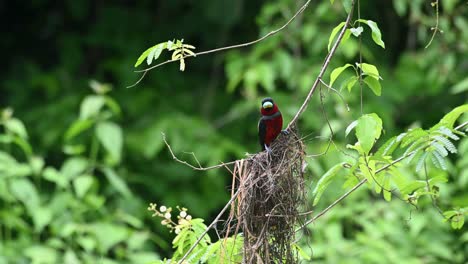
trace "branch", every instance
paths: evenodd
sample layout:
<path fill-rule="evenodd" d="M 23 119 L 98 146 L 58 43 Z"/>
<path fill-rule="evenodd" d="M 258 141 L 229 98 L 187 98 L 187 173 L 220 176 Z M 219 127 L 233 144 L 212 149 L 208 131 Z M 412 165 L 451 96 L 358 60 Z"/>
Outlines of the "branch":
<path fill-rule="evenodd" d="M 233 202 L 237 197 L 239 193 L 240 189 L 239 188 L 224 207 L 213 221 L 205 230 L 200 236 L 197 240 L 189 249 L 185 254 L 178 262 L 178 264 L 182 264 L 184 261 L 194 249 L 200 242 L 207 233 L 219 220 L 222 215 Z"/>
<path fill-rule="evenodd" d="M 319 213 L 311 219 L 305 222 L 302 226 L 295 230 L 297 232 L 303 228 L 310 224 L 322 216 L 339 203 L 365 183 L 367 182 L 367 179 L 363 179 L 357 184 L 352 188 L 336 200 L 326 208 Z M 418 151 L 412 151 L 388 164 L 377 170 L 376 170 L 375 174 L 379 173 L 386 170 L 387 169 L 395 164 L 412 155 L 416 153 Z M 468 125 L 468 121 L 461 124 L 454 128 L 455 130 L 459 130 Z"/>
<path fill-rule="evenodd" d="M 132 87 L 136 85 L 141 81 L 148 71 L 166 64 L 190 57 L 194 57 L 207 54 L 228 50 L 250 46 L 258 43 L 276 34 L 281 31 L 293 22 L 308 6 L 312 0 L 307 0 L 299 9 L 284 25 L 279 28 L 275 30 L 271 31 L 262 37 L 252 41 L 244 43 L 223 47 L 196 53 L 190 55 L 186 55 L 176 60 L 169 60 L 162 62 L 158 64 L 142 70 L 134 71 L 138 73 L 144 73 L 137 82 L 132 85 L 126 87 L 128 88 Z"/>
<path fill-rule="evenodd" d="M 202 171 L 203 171 L 224 167 L 227 165 L 235 164 L 238 160 L 220 164 L 208 167 L 202 167 L 200 164 L 198 167 L 191 164 L 185 161 L 181 160 L 175 156 L 175 155 L 171 147 L 167 141 L 164 133 L 162 133 L 163 140 L 166 145 L 168 148 L 171 155 L 174 160 L 187 166 L 195 170 Z"/>
<path fill-rule="evenodd" d="M 345 32 L 349 25 L 352 17 L 354 8 L 355 0 L 353 0 L 351 4 L 351 9 L 348 15 L 346 20 L 345 25 L 340 32 L 337 39 L 329 52 L 326 57 L 322 67 L 320 71 L 305 100 L 300 108 L 296 114 L 286 128 L 287 130 L 296 123 L 299 117 L 305 110 L 312 96 L 324 74 L 333 56 L 343 37 Z"/>

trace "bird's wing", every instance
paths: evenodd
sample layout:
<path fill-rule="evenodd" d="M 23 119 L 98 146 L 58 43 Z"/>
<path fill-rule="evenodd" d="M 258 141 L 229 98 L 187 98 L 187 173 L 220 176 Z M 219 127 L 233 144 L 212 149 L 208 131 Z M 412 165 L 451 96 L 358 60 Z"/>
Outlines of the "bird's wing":
<path fill-rule="evenodd" d="M 258 123 L 258 130 L 259 142 L 261 146 L 262 150 L 265 150 L 265 142 L 266 130 L 267 130 L 265 122 L 263 119 L 264 118 L 261 118 Z"/>

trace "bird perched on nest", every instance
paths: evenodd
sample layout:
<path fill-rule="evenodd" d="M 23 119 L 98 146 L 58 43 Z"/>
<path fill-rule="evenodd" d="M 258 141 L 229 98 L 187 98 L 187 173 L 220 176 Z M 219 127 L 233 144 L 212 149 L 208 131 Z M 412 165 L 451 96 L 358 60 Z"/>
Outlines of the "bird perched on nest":
<path fill-rule="evenodd" d="M 258 124 L 258 128 L 259 142 L 261 146 L 262 150 L 266 150 L 271 153 L 270 145 L 277 137 L 281 132 L 287 135 L 287 131 L 283 130 L 282 132 L 283 119 L 278 107 L 275 103 L 272 98 L 264 98 L 261 103 L 261 112 L 262 116 Z"/>

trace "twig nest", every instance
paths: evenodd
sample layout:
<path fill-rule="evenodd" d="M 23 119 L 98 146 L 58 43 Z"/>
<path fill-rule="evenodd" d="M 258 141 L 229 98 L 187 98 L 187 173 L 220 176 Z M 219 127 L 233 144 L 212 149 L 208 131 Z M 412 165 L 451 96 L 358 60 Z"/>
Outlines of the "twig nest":
<path fill-rule="evenodd" d="M 242 163 L 236 165 L 236 177 L 239 182 L 237 186 L 240 190 L 237 202 L 236 217 L 244 235 L 244 263 L 298 263 L 297 256 L 292 247 L 295 235 L 295 225 L 298 218 L 298 207 L 303 203 L 304 193 L 304 184 L 303 169 L 305 152 L 303 143 L 297 135 L 297 128 L 291 128 L 288 135 L 280 134 L 271 146 L 272 153 L 263 152 L 253 155 Z"/>

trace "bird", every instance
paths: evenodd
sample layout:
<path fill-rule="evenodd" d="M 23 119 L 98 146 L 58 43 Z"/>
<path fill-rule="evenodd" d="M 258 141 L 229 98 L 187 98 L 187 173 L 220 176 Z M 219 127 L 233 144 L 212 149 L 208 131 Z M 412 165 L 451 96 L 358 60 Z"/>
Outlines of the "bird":
<path fill-rule="evenodd" d="M 277 137 L 281 132 L 287 133 L 287 131 L 282 131 L 283 120 L 281 113 L 278 107 L 272 98 L 268 97 L 263 99 L 261 103 L 261 107 L 260 111 L 262 116 L 258 123 L 258 130 L 259 142 L 261 146 L 263 152 L 265 149 L 269 153 L 271 153 L 270 145 Z"/>

